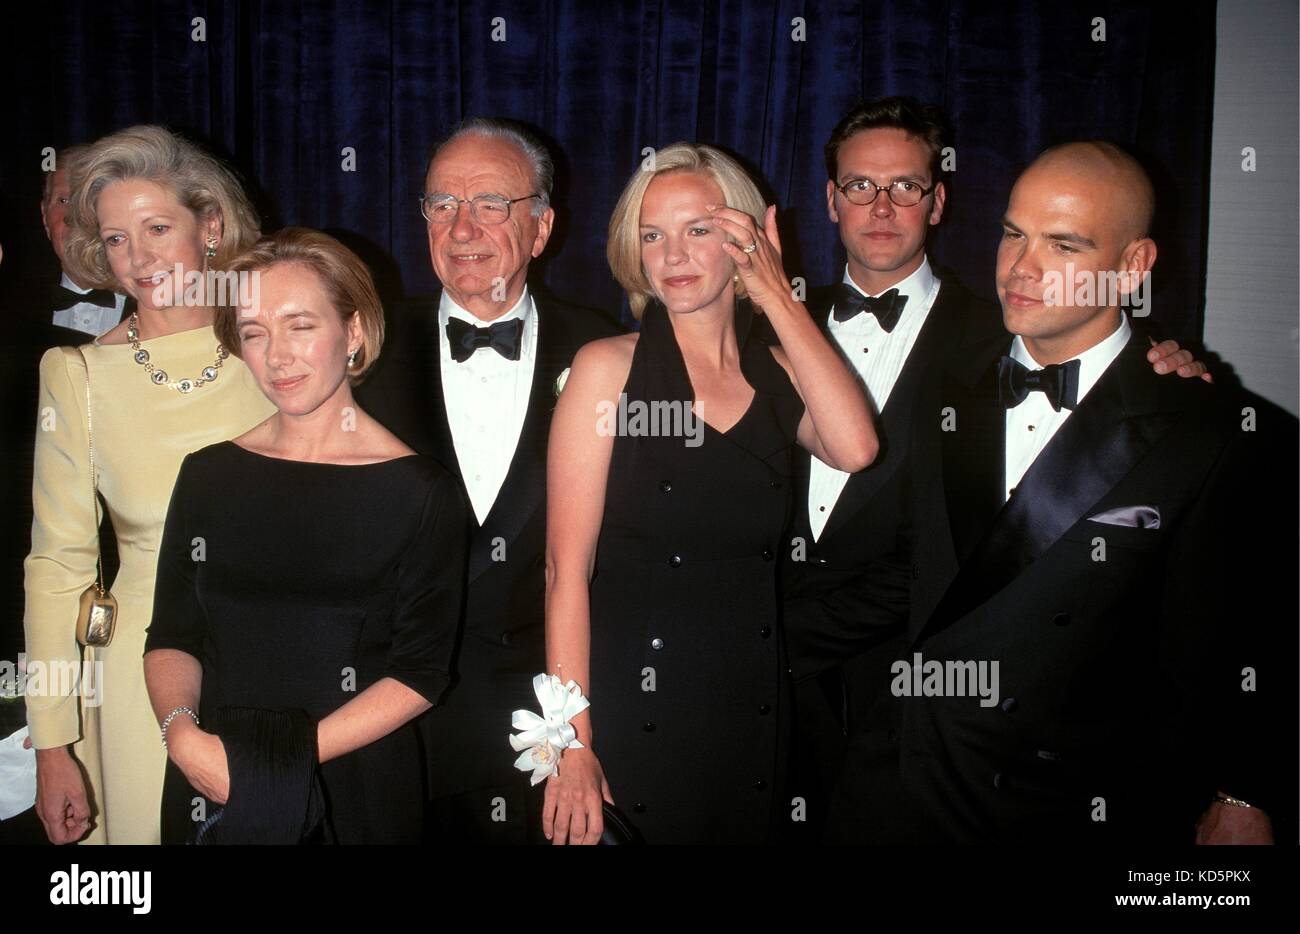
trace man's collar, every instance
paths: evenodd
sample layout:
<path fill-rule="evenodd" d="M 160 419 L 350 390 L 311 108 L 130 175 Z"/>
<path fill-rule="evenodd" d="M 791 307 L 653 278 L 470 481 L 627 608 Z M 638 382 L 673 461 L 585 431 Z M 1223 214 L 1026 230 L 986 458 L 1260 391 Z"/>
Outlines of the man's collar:
<path fill-rule="evenodd" d="M 935 282 L 935 275 L 930 265 L 927 257 L 923 257 L 921 265 L 909 275 L 890 288 L 898 289 L 900 296 L 907 297 L 914 307 L 929 294 Z M 846 263 L 842 282 L 849 285 L 863 295 L 867 295 L 851 277 Z M 877 294 L 883 294 L 886 289 Z"/>
<path fill-rule="evenodd" d="M 1080 402 L 1131 339 L 1132 329 L 1125 314 L 1121 311 L 1120 324 L 1111 335 L 1071 359 L 1078 359 L 1080 363 L 1077 398 Z M 1037 362 L 1028 351 L 1021 336 L 1017 335 L 1013 340 L 1010 355 L 1013 359 L 1032 370 L 1041 369 L 1043 365 Z"/>
<path fill-rule="evenodd" d="M 528 312 L 536 307 L 526 284 L 519 299 L 508 312 L 490 321 L 480 319 L 470 311 L 464 308 L 452 299 L 445 287 L 441 292 L 439 307 L 439 323 L 441 328 L 445 328 L 447 321 L 454 317 L 479 327 L 514 318 L 527 319 Z"/>
<path fill-rule="evenodd" d="M 68 275 L 66 272 L 62 272 L 60 283 L 62 287 L 78 294 L 86 295 L 92 290 L 78 286 Z"/>

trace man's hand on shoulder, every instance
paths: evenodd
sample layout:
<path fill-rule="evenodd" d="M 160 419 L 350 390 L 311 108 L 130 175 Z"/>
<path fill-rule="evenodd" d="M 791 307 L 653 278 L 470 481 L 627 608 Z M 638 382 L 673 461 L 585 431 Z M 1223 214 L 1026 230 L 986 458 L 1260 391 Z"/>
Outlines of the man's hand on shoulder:
<path fill-rule="evenodd" d="M 1164 375 L 1176 372 L 1181 377 L 1186 378 L 1199 377 L 1206 382 L 1212 383 L 1213 379 L 1204 363 L 1196 360 L 1190 351 L 1180 348 L 1179 344 L 1172 339 L 1157 343 L 1153 338 L 1149 338 L 1153 346 L 1147 353 L 1147 360 L 1153 364 L 1153 369 L 1157 374 Z"/>

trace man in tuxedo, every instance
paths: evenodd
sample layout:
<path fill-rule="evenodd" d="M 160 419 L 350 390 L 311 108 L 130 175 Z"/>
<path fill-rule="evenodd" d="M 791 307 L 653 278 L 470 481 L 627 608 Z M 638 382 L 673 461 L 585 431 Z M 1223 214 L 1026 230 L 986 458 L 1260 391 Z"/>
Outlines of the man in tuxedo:
<path fill-rule="evenodd" d="M 422 208 L 426 220 L 430 258 L 443 290 L 435 300 L 399 308 L 391 321 L 386 351 L 359 393 L 363 406 L 415 450 L 433 456 L 458 477 L 470 508 L 468 586 L 452 688 L 422 722 L 427 749 L 432 810 L 431 838 L 443 842 L 527 842 L 540 840 L 540 790 L 512 766 L 511 713 L 520 708 L 537 709 L 531 679 L 545 670 L 544 622 L 546 449 L 558 381 L 579 348 L 588 341 L 618 333 L 617 326 L 592 312 L 534 293 L 527 283 L 528 264 L 545 249 L 555 215 L 550 200 L 554 165 L 544 145 L 521 125 L 480 117 L 464 123 L 436 149 L 427 168 Z"/>
<path fill-rule="evenodd" d="M 1151 183 L 1136 161 L 1112 144 L 1089 142 L 1050 148 L 1023 173 L 1011 193 L 998 254 L 997 288 L 1008 336 L 974 342 L 922 382 L 909 461 L 908 507 L 912 561 L 910 620 L 889 688 L 901 712 L 895 761 L 863 764 L 863 787 L 877 782 L 891 793 L 856 800 L 880 842 L 1271 842 L 1276 820 L 1293 817 L 1295 787 L 1296 517 L 1296 422 L 1260 399 L 1187 380 L 1164 380 L 1150 371 L 1147 340 L 1133 330 L 1119 306 L 1156 260 L 1156 246 L 1147 234 L 1153 208 Z"/>
<path fill-rule="evenodd" d="M 968 342 L 1004 333 L 996 307 L 970 294 L 954 277 L 937 275 L 925 253 L 928 231 L 941 222 L 948 192 L 942 159 L 950 133 L 942 110 L 905 97 L 884 97 L 862 103 L 840 119 L 825 146 L 827 212 L 837 227 L 848 260 L 841 282 L 809 291 L 807 307 L 862 380 L 877 413 L 881 450 L 868 469 L 850 476 L 799 450 L 796 463 L 795 518 L 783 568 L 785 627 L 796 686 L 792 789 L 805 803 L 805 820 L 791 824 L 793 840 L 869 841 L 874 829 L 860 824 L 859 762 L 890 761 L 897 753 L 897 703 L 888 695 L 889 667 L 901 651 L 912 568 L 904 558 L 903 469 L 922 373 Z M 1151 361 L 1162 371 L 1199 376 L 1205 369 L 1172 341 L 1152 349 Z M 866 620 L 893 620 L 892 628 Z"/>
<path fill-rule="evenodd" d="M 66 270 L 64 255 L 65 216 L 70 195 L 69 166 L 88 147 L 70 146 L 56 154 L 55 170 L 46 174 L 40 210 L 43 228 L 59 261 L 62 272 L 59 284 L 52 287 L 49 302 L 52 307 L 51 324 L 97 338 L 118 324 L 124 316 L 125 295 L 102 289 L 90 289 L 75 280 Z"/>

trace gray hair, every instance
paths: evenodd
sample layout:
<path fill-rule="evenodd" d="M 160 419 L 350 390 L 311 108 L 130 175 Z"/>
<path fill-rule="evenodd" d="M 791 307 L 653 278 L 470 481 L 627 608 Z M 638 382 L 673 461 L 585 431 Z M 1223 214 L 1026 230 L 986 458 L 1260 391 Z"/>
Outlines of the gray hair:
<path fill-rule="evenodd" d="M 555 172 L 553 159 L 545 144 L 524 125 L 508 119 L 489 117 L 472 117 L 461 122 L 436 146 L 427 163 L 425 176 L 441 149 L 455 140 L 468 135 L 475 135 L 504 140 L 516 146 L 523 154 L 532 168 L 534 201 L 531 212 L 536 217 L 549 207 Z"/>

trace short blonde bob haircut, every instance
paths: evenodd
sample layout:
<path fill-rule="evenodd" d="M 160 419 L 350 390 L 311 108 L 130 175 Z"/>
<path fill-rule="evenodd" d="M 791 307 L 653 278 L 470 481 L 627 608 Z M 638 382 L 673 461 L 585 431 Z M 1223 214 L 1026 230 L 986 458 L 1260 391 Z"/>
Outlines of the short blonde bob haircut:
<path fill-rule="evenodd" d="M 355 363 L 348 366 L 348 377 L 351 385 L 359 383 L 378 359 L 384 339 L 385 326 L 383 309 L 368 268 L 358 255 L 336 239 L 319 231 L 298 227 L 286 227 L 276 233 L 263 237 L 249 250 L 232 261 L 227 271 L 234 273 L 263 273 L 276 266 L 294 264 L 310 270 L 318 276 L 345 328 L 353 313 L 358 313 L 362 339 Z M 239 309 L 232 307 L 220 307 L 216 311 L 213 327 L 221 343 L 236 356 L 241 356 L 237 325 Z"/>
<path fill-rule="evenodd" d="M 707 176 L 717 183 L 723 194 L 726 206 L 750 214 L 761 231 L 766 204 L 756 185 L 736 160 L 710 145 L 678 142 L 652 153 L 652 168 L 639 167 L 626 185 L 610 219 L 607 243 L 607 259 L 614 277 L 627 293 L 633 315 L 639 321 L 648 302 L 656 298 L 645 273 L 641 257 L 640 214 L 646 190 L 655 177 L 676 172 L 690 172 Z M 747 293 L 741 280 L 734 286 L 739 298 Z"/>
<path fill-rule="evenodd" d="M 107 136 L 86 147 L 69 166 L 70 198 L 66 218 L 67 232 L 65 262 L 73 278 L 92 287 L 119 290 L 120 286 L 112 273 L 99 232 L 96 201 L 104 188 L 113 182 L 136 179 L 153 182 L 172 192 L 179 202 L 203 222 L 215 215 L 219 218 L 221 234 L 215 257 L 208 260 L 210 268 L 220 270 L 258 239 L 261 222 L 235 173 L 198 146 L 161 126 L 136 125 Z"/>

